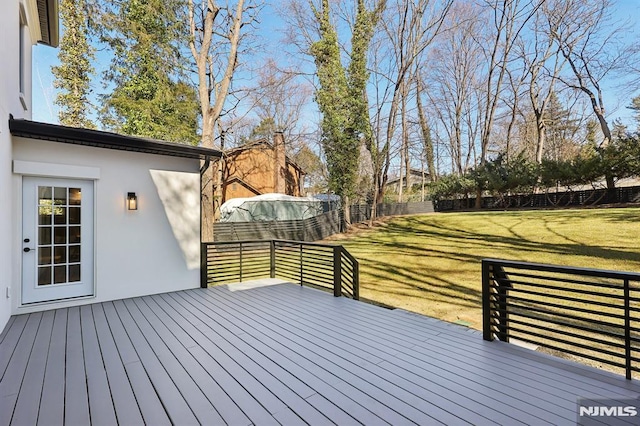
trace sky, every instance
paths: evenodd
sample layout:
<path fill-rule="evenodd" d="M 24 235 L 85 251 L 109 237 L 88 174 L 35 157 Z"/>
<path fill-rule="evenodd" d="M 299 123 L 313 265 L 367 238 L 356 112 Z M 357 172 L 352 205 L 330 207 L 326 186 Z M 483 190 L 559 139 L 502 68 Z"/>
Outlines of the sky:
<path fill-rule="evenodd" d="M 58 50 L 46 46 L 38 45 L 33 50 L 33 67 L 32 71 L 33 85 L 33 119 L 37 121 L 58 124 L 58 109 L 54 102 L 56 94 L 56 90 L 53 86 L 54 79 L 50 68 L 58 64 Z M 261 13 L 258 36 L 262 42 L 261 50 L 283 59 L 282 51 L 284 22 L 277 14 L 272 1 L 267 0 Z M 640 95 L 640 90 L 631 91 L 617 80 L 608 82 L 603 90 L 605 97 L 605 105 L 608 109 L 608 120 L 611 124 L 615 118 L 620 118 L 624 123 L 631 124 L 632 112 L 626 107 L 630 102 L 630 97 Z M 612 0 L 616 7 L 615 18 L 623 21 L 628 20 L 631 25 L 630 30 L 627 34 L 628 39 L 634 38 L 637 40 L 640 33 L 640 0 Z M 109 67 L 109 59 L 108 55 L 98 53 L 96 63 L 94 63 L 97 78 L 92 87 L 94 94 L 104 92 L 99 76 Z M 317 116 L 315 112 L 308 117 Z"/>

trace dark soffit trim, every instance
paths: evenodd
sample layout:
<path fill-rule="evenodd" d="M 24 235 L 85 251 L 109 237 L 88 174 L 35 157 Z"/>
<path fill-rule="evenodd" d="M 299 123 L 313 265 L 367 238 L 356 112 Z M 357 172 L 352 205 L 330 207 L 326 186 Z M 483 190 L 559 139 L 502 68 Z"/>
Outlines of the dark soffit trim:
<path fill-rule="evenodd" d="M 221 157 L 221 152 L 213 149 L 144 138 L 121 135 L 115 133 L 36 122 L 28 120 L 16 119 L 10 117 L 9 122 L 10 133 L 14 136 L 56 142 L 102 148 L 169 156 L 204 160 Z"/>

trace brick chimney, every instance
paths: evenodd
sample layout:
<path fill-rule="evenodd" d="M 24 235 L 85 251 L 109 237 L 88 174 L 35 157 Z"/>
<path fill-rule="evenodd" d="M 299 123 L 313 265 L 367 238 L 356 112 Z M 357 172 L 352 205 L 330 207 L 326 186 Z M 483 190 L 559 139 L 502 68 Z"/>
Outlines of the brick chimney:
<path fill-rule="evenodd" d="M 285 194 L 286 192 L 286 157 L 284 141 L 284 136 L 282 132 L 275 132 L 273 137 L 274 153 L 274 192 Z"/>

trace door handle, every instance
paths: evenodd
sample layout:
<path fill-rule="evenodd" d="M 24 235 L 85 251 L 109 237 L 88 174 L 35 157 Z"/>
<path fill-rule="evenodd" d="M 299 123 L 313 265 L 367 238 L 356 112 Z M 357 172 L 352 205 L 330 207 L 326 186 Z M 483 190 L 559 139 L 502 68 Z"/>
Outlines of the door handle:
<path fill-rule="evenodd" d="M 26 253 L 27 253 L 31 251 L 32 249 L 28 247 L 26 247 L 22 250 Z"/>

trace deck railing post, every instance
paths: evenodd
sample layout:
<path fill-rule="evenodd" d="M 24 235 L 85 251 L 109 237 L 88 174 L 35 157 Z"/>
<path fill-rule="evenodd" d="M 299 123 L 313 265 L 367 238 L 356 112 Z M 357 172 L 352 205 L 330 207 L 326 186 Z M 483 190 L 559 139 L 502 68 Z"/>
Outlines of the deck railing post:
<path fill-rule="evenodd" d="M 275 278 L 276 269 L 275 260 L 275 240 L 270 240 L 270 278 Z"/>
<path fill-rule="evenodd" d="M 333 287 L 335 297 L 340 297 L 342 292 L 341 289 L 341 264 L 342 246 L 334 246 L 333 251 Z"/>
<path fill-rule="evenodd" d="M 303 272 L 303 244 L 301 243 L 299 243 L 299 249 L 300 247 L 299 256 L 299 271 L 300 281 L 300 285 L 303 286 L 304 275 Z"/>
<path fill-rule="evenodd" d="M 631 336 L 630 313 L 630 284 L 629 279 L 624 279 L 624 318 L 625 326 L 624 324 L 625 340 L 625 362 L 626 378 L 631 381 Z"/>
<path fill-rule="evenodd" d="M 491 304 L 490 291 L 491 293 L 490 282 L 491 278 L 490 273 L 490 265 L 488 261 L 484 260 L 482 262 L 482 297 L 483 319 L 483 339 L 489 341 L 495 340 L 491 328 Z"/>
<path fill-rule="evenodd" d="M 200 279 L 200 288 L 208 288 L 208 266 L 207 257 L 208 245 L 205 243 L 201 243 L 200 252 L 200 270 L 201 274 Z"/>
<path fill-rule="evenodd" d="M 243 274 L 243 244 L 241 241 L 239 244 L 239 281 L 242 282 Z"/>
<path fill-rule="evenodd" d="M 354 298 L 355 300 L 359 300 L 359 266 L 358 262 L 354 259 L 353 262 L 353 278 Z"/>
<path fill-rule="evenodd" d="M 508 292 L 511 284 L 502 266 L 498 265 L 492 265 L 492 273 L 494 281 L 498 284 L 498 308 L 499 316 L 498 327 L 498 339 L 505 342 L 509 342 L 509 336 L 510 332 L 509 327 L 509 315 Z"/>

